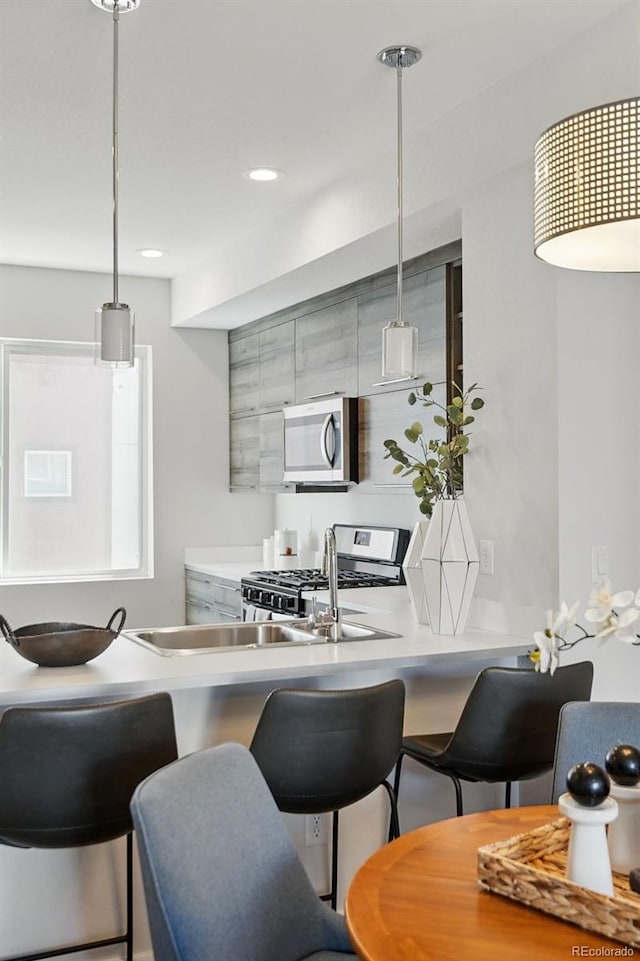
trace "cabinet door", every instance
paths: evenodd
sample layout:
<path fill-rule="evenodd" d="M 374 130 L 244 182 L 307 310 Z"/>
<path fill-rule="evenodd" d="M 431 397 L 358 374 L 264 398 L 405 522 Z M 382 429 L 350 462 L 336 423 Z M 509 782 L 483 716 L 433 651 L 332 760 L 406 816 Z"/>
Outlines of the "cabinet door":
<path fill-rule="evenodd" d="M 227 623 L 241 620 L 242 612 L 240 582 L 233 581 L 185 568 L 185 624 Z"/>
<path fill-rule="evenodd" d="M 261 410 L 278 409 L 295 401 L 294 321 L 288 322 L 260 332 L 259 337 L 259 404 Z"/>
<path fill-rule="evenodd" d="M 418 362 L 416 382 L 420 384 L 425 382 L 438 383 L 446 380 L 446 266 L 442 265 L 407 278 L 403 283 L 403 294 L 402 315 L 404 320 L 418 328 Z M 386 386 L 374 386 L 381 381 L 382 345 L 382 331 L 385 325 L 397 316 L 397 287 L 394 283 L 358 297 L 358 395 L 362 396 L 396 389 L 401 385 L 397 383 Z"/>
<path fill-rule="evenodd" d="M 248 416 L 232 418 L 229 423 L 230 431 L 230 490 L 257 489 L 259 478 L 259 432 L 260 418 L 258 414 Z"/>
<path fill-rule="evenodd" d="M 336 394 L 356 396 L 357 392 L 357 301 L 354 298 L 296 319 L 295 340 L 295 386 L 296 402 L 301 403 L 309 399 Z"/>
<path fill-rule="evenodd" d="M 259 489 L 267 493 L 278 491 L 292 490 L 295 485 L 283 483 L 284 465 L 284 442 L 283 415 L 281 411 L 260 414 L 259 449 Z"/>
<path fill-rule="evenodd" d="M 259 400 L 259 355 L 260 345 L 258 332 L 242 338 L 229 342 L 229 395 L 230 411 L 237 413 L 253 411 L 257 411 Z"/>
<path fill-rule="evenodd" d="M 444 437 L 444 430 L 433 424 L 434 409 L 417 405 L 410 406 L 407 401 L 410 388 L 360 398 L 359 405 L 360 435 L 360 491 L 371 493 L 410 493 L 413 497 L 412 484 L 413 476 L 393 475 L 393 468 L 397 462 L 385 458 L 384 440 L 395 439 L 401 447 L 409 453 L 415 449 L 415 455 L 422 459 L 420 448 L 409 443 L 404 436 L 404 431 L 415 421 L 422 422 L 425 440 Z M 445 383 L 436 386 L 432 395 L 434 400 L 441 404 L 445 402 Z"/>

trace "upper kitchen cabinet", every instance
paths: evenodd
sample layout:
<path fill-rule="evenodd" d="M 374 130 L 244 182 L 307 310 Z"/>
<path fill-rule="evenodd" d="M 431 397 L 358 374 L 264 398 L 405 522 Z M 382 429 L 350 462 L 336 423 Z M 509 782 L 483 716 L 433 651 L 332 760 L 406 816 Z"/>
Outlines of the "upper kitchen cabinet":
<path fill-rule="evenodd" d="M 286 322 L 259 332 L 259 404 L 262 411 L 279 409 L 295 401 L 295 393 L 294 346 L 295 342 L 294 321 Z"/>
<path fill-rule="evenodd" d="M 229 339 L 229 396 L 230 412 L 238 414 L 257 412 L 259 403 L 259 360 L 260 346 L 258 333 L 254 333 L 234 340 Z"/>
<path fill-rule="evenodd" d="M 294 321 L 288 322 L 250 333 L 244 336 L 236 336 L 234 331 L 229 338 L 229 392 L 230 414 L 240 415 L 278 409 L 293 402 L 295 394 L 294 381 Z"/>
<path fill-rule="evenodd" d="M 295 397 L 297 403 L 337 395 L 356 396 L 358 387 L 357 360 L 357 301 L 354 297 L 297 318 L 295 344 Z"/>
<path fill-rule="evenodd" d="M 447 353 L 446 345 L 447 311 L 447 267 L 443 264 L 408 277 L 403 280 L 402 316 L 404 321 L 418 328 L 418 348 L 417 383 L 431 382 L 438 383 L 446 381 Z M 381 383 L 382 330 L 386 324 L 397 316 L 397 283 L 391 284 L 358 297 L 358 395 L 362 396 L 394 390 L 408 386 L 406 381 Z"/>
<path fill-rule="evenodd" d="M 384 440 L 394 439 L 404 448 L 412 452 L 413 448 L 404 435 L 404 431 L 415 421 L 421 422 L 424 430 L 423 437 L 426 444 L 432 439 L 441 440 L 444 432 L 433 423 L 434 409 L 424 409 L 419 403 L 411 407 L 408 403 L 409 389 L 405 384 L 404 389 L 360 397 L 359 403 L 360 442 L 359 453 L 360 482 L 359 489 L 361 493 L 378 493 L 411 492 L 413 476 L 393 475 L 393 469 L 397 462 L 385 458 Z M 443 406 L 446 402 L 446 392 L 444 383 L 434 388 L 432 399 Z M 418 458 L 422 457 L 421 447 L 416 444 L 415 453 Z"/>

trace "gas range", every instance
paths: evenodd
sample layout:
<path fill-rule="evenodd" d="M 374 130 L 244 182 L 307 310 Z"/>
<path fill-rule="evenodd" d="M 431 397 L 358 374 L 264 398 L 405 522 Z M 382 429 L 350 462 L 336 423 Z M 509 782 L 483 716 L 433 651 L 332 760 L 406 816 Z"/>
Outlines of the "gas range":
<path fill-rule="evenodd" d="M 402 564 L 411 532 L 405 529 L 339 525 L 334 527 L 338 556 L 338 590 L 342 589 L 396 585 L 404 583 Z M 328 577 L 317 569 L 253 571 L 241 581 L 244 619 L 267 619 L 273 615 L 288 616 L 305 616 L 309 608 L 305 592 L 328 590 Z"/>

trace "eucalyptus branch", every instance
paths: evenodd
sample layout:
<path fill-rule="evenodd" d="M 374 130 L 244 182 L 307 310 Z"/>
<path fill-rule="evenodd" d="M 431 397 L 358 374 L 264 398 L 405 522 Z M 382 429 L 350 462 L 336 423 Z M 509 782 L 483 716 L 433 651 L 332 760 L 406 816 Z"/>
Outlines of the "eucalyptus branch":
<path fill-rule="evenodd" d="M 424 408 L 435 408 L 439 413 L 433 414 L 433 425 L 426 434 L 422 422 L 416 421 L 403 432 L 409 444 L 417 445 L 421 458 L 392 439 L 384 441 L 385 459 L 390 458 L 397 462 L 393 468 L 393 473 L 414 474 L 413 489 L 420 502 L 420 511 L 427 516 L 431 516 L 435 502 L 445 497 L 457 497 L 462 488 L 463 460 L 469 450 L 469 435 L 465 429 L 476 420 L 469 410 L 478 411 L 485 405 L 479 396 L 472 396 L 479 388 L 475 383 L 464 392 L 457 383 L 451 382 L 455 392 L 451 404 L 443 405 L 432 397 L 433 385 L 427 382 L 420 388 L 410 392 L 407 399 L 411 407 L 420 402 Z M 444 435 L 441 440 L 438 435 L 441 431 Z"/>

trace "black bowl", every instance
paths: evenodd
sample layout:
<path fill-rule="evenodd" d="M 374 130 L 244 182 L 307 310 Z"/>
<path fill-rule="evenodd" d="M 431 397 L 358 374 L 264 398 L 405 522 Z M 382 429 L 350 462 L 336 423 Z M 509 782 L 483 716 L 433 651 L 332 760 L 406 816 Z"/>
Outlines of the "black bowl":
<path fill-rule="evenodd" d="M 40 666 L 51 667 L 64 667 L 81 665 L 98 656 L 105 651 L 122 630 L 126 617 L 125 608 L 118 608 L 111 617 L 105 629 L 89 625 L 63 622 L 49 622 L 27 625 L 13 631 L 5 618 L 0 615 L 0 628 L 7 642 L 11 644 L 15 651 L 27 660 Z M 113 622 L 119 613 L 120 619 L 118 626 L 112 630 Z"/>

